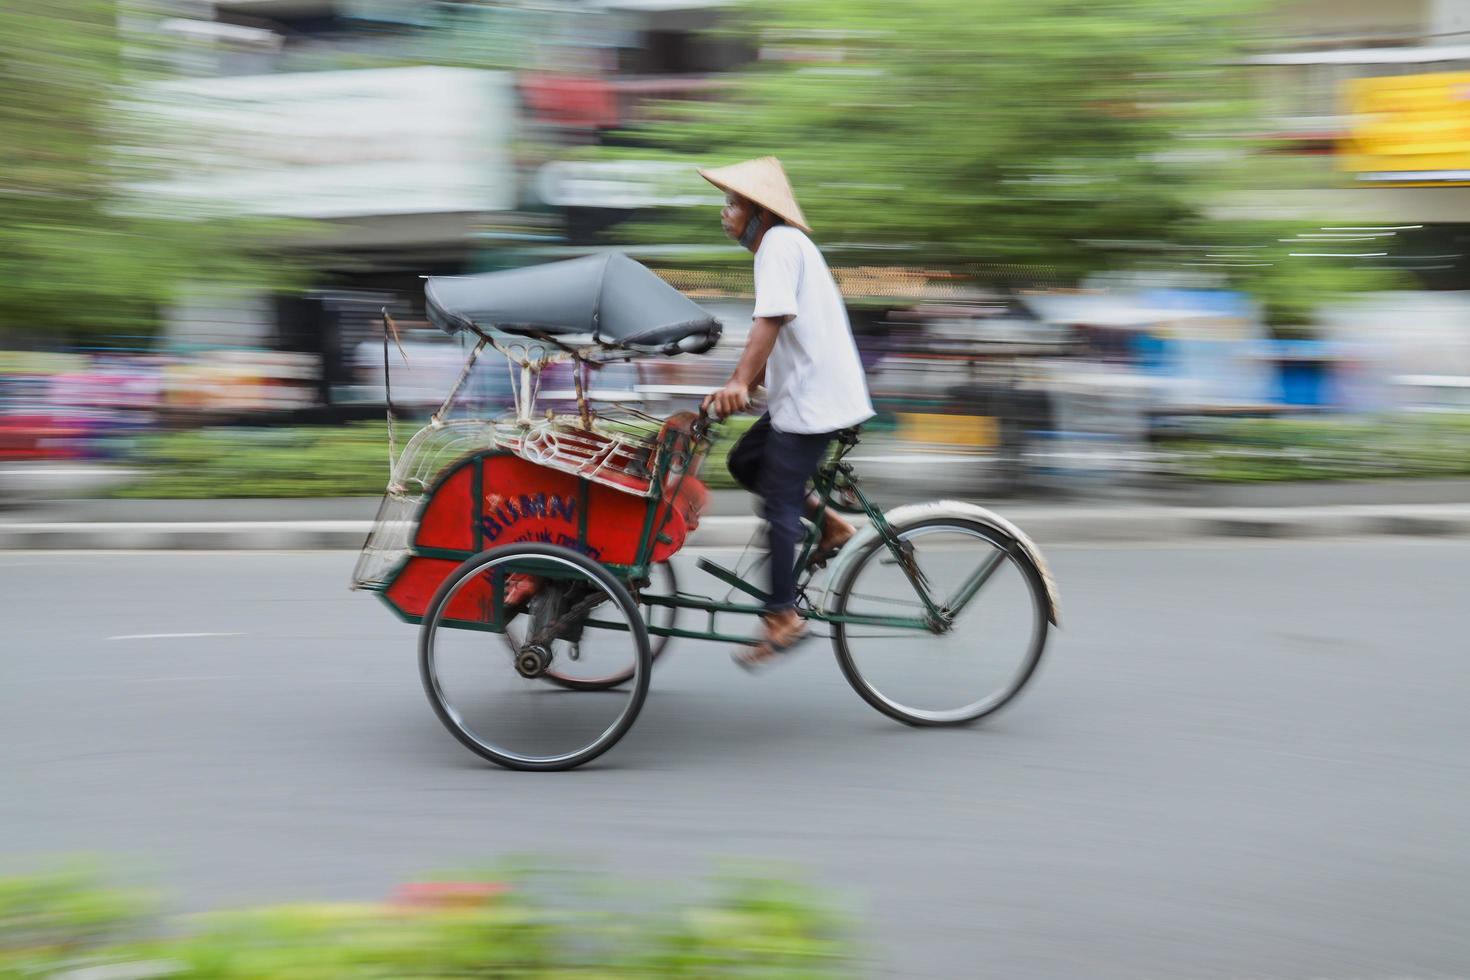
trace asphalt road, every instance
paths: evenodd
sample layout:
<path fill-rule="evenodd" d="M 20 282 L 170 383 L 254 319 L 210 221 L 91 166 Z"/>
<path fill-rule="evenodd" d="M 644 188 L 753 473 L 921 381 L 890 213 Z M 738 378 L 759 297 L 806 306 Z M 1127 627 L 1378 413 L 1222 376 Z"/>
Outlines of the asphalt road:
<path fill-rule="evenodd" d="M 594 766 L 564 774 L 516 774 L 481 764 L 439 727 L 418 686 L 412 628 L 398 623 L 372 597 L 346 592 L 350 554 L 0 554 L 6 637 L 0 668 L 0 850 L 11 865 L 80 852 L 111 856 L 198 908 L 262 901 L 377 897 L 418 873 L 516 853 L 658 881 L 687 882 L 739 859 L 773 861 L 830 889 L 864 924 L 876 971 L 904 977 L 1103 978 L 1436 978 L 1470 975 L 1470 662 L 1464 581 L 1470 542 L 1382 539 L 1053 548 L 1064 623 L 1030 692 L 989 724 L 966 730 L 910 730 L 879 715 L 850 692 L 824 648 L 754 679 L 735 670 L 720 647 L 676 644 L 633 733 Z"/>

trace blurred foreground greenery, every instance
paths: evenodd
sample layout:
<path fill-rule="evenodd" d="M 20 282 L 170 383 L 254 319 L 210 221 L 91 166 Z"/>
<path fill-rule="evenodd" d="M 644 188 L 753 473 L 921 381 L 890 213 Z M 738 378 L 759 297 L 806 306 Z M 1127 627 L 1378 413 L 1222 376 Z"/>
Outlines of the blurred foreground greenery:
<path fill-rule="evenodd" d="M 168 920 L 158 917 L 146 896 L 107 887 L 87 872 L 62 872 L 0 880 L 0 978 L 45 977 L 167 978 L 223 980 L 394 978 L 758 977 L 770 980 L 853 976 L 856 964 L 842 921 L 812 892 L 788 883 L 753 877 L 726 878 L 695 900 L 675 906 L 667 900 L 651 903 L 626 885 L 607 886 L 587 876 L 558 876 L 550 889 L 527 873 L 495 878 L 478 875 L 403 889 L 392 903 L 278 906 Z"/>
<path fill-rule="evenodd" d="M 133 498 L 184 499 L 221 498 L 285 498 L 378 495 L 384 492 L 390 474 L 386 423 L 366 422 L 339 426 L 244 428 L 210 428 L 142 437 L 132 462 L 142 470 L 140 479 L 112 491 L 114 496 Z M 741 418 L 723 425 L 700 476 L 712 489 L 735 486 L 723 462 L 732 444 L 755 420 Z M 400 450 L 414 431 L 411 425 L 399 425 L 397 432 Z"/>

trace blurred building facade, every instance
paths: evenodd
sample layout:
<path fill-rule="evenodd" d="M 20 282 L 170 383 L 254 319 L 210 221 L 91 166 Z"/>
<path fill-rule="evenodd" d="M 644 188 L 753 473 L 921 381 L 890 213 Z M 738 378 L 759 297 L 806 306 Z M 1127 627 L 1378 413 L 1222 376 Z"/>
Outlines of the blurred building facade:
<path fill-rule="evenodd" d="M 712 97 L 723 83 L 720 76 L 754 57 L 751 44 L 709 35 L 729 5 L 719 0 L 558 0 L 554 2 L 432 2 L 426 0 L 174 0 L 143 28 L 167 39 L 167 80 L 159 84 L 167 116 L 198 143 L 180 149 L 181 171 L 156 189 L 158 193 L 252 215 L 310 221 L 310 231 L 285 245 L 309 271 L 310 287 L 303 295 L 272 296 L 220 293 L 204 283 L 172 312 L 169 345 L 191 353 L 245 345 L 301 352 L 321 358 L 320 399 L 329 403 L 353 382 L 353 351 L 378 333 L 378 311 L 388 305 L 413 328 L 421 276 L 472 271 L 523 261 L 526 252 L 584 247 L 631 208 L 717 199 L 690 173 L 564 159 L 573 149 L 604 142 L 659 100 Z"/>
<path fill-rule="evenodd" d="M 1222 206 L 1225 213 L 1296 222 L 1309 231 L 1298 237 L 1302 252 L 1344 256 L 1343 260 L 1406 275 L 1422 292 L 1401 292 L 1318 313 L 1318 344 L 1296 343 L 1280 364 L 1281 375 L 1332 375 L 1326 401 L 1344 407 L 1375 410 L 1402 404 L 1435 405 L 1463 391 L 1470 364 L 1470 174 L 1470 0 L 1291 0 L 1277 5 L 1248 61 L 1267 120 L 1266 145 L 1315 175 L 1314 185 L 1290 190 L 1261 189 L 1235 196 Z"/>
<path fill-rule="evenodd" d="M 1249 59 L 1268 121 L 1267 139 L 1286 152 L 1320 160 L 1319 185 L 1315 190 L 1267 191 L 1242 196 L 1232 203 L 1253 216 L 1332 221 L 1342 224 L 1425 225 L 1447 234 L 1419 236 L 1428 244 L 1462 243 L 1462 229 L 1470 226 L 1470 143 L 1465 125 L 1470 79 L 1470 0 L 1293 0 L 1281 4 L 1263 31 L 1264 39 Z M 1439 260 L 1417 269 L 1434 285 L 1460 289 L 1470 282 L 1470 267 L 1460 255 L 1449 269 L 1427 267 L 1446 264 L 1444 253 L 1458 249 L 1438 248 Z"/>
<path fill-rule="evenodd" d="M 388 305 L 413 329 L 421 276 L 486 269 L 598 248 L 606 231 L 642 208 L 717 202 L 719 197 L 682 166 L 586 160 L 585 147 L 628 142 L 628 129 L 666 99 L 719 99 L 735 71 L 763 56 L 755 38 L 710 28 L 738 25 L 738 4 L 721 0 L 175 0 L 156 30 L 172 39 L 167 99 L 190 131 L 216 131 L 216 138 L 189 158 L 194 171 L 162 191 L 224 202 L 248 213 L 312 221 L 311 234 L 290 245 L 311 273 L 311 289 L 291 296 L 211 296 L 205 287 L 176 308 L 171 339 L 184 349 L 251 344 L 320 358 L 319 399 L 337 401 L 354 382 L 356 351 L 379 336 L 378 311 Z M 1470 142 L 1435 127 L 1457 112 L 1470 85 L 1470 0 L 1290 0 L 1277 5 L 1248 61 L 1266 106 L 1271 149 L 1317 169 L 1315 190 L 1255 190 L 1220 203 L 1226 212 L 1332 227 L 1380 226 L 1397 230 L 1388 263 L 1437 289 L 1463 289 L 1470 270 Z M 692 278 L 679 284 L 715 304 L 744 286 Z M 1365 127 L 1364 105 L 1390 105 L 1388 127 Z M 906 298 L 913 304 L 947 299 L 922 282 Z M 1429 136 L 1429 153 L 1405 153 L 1403 135 Z"/>

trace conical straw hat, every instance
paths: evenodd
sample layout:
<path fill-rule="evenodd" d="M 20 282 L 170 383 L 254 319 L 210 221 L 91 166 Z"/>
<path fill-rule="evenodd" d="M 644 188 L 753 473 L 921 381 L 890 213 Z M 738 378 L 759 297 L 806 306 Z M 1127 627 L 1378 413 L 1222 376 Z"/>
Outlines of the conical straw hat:
<path fill-rule="evenodd" d="M 779 160 L 772 155 L 719 168 L 699 170 L 700 175 L 721 189 L 735 193 L 765 208 L 807 233 L 813 231 L 807 223 L 795 198 L 791 185 Z"/>

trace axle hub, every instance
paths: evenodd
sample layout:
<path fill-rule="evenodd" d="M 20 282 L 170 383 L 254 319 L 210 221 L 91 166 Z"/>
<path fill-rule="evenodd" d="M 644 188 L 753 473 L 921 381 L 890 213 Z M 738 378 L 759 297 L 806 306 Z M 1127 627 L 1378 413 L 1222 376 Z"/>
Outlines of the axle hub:
<path fill-rule="evenodd" d="M 518 672 L 521 676 L 528 678 L 538 678 L 545 674 L 552 660 L 552 652 L 547 647 L 537 644 L 528 644 L 521 648 L 516 658 L 515 665 Z"/>

